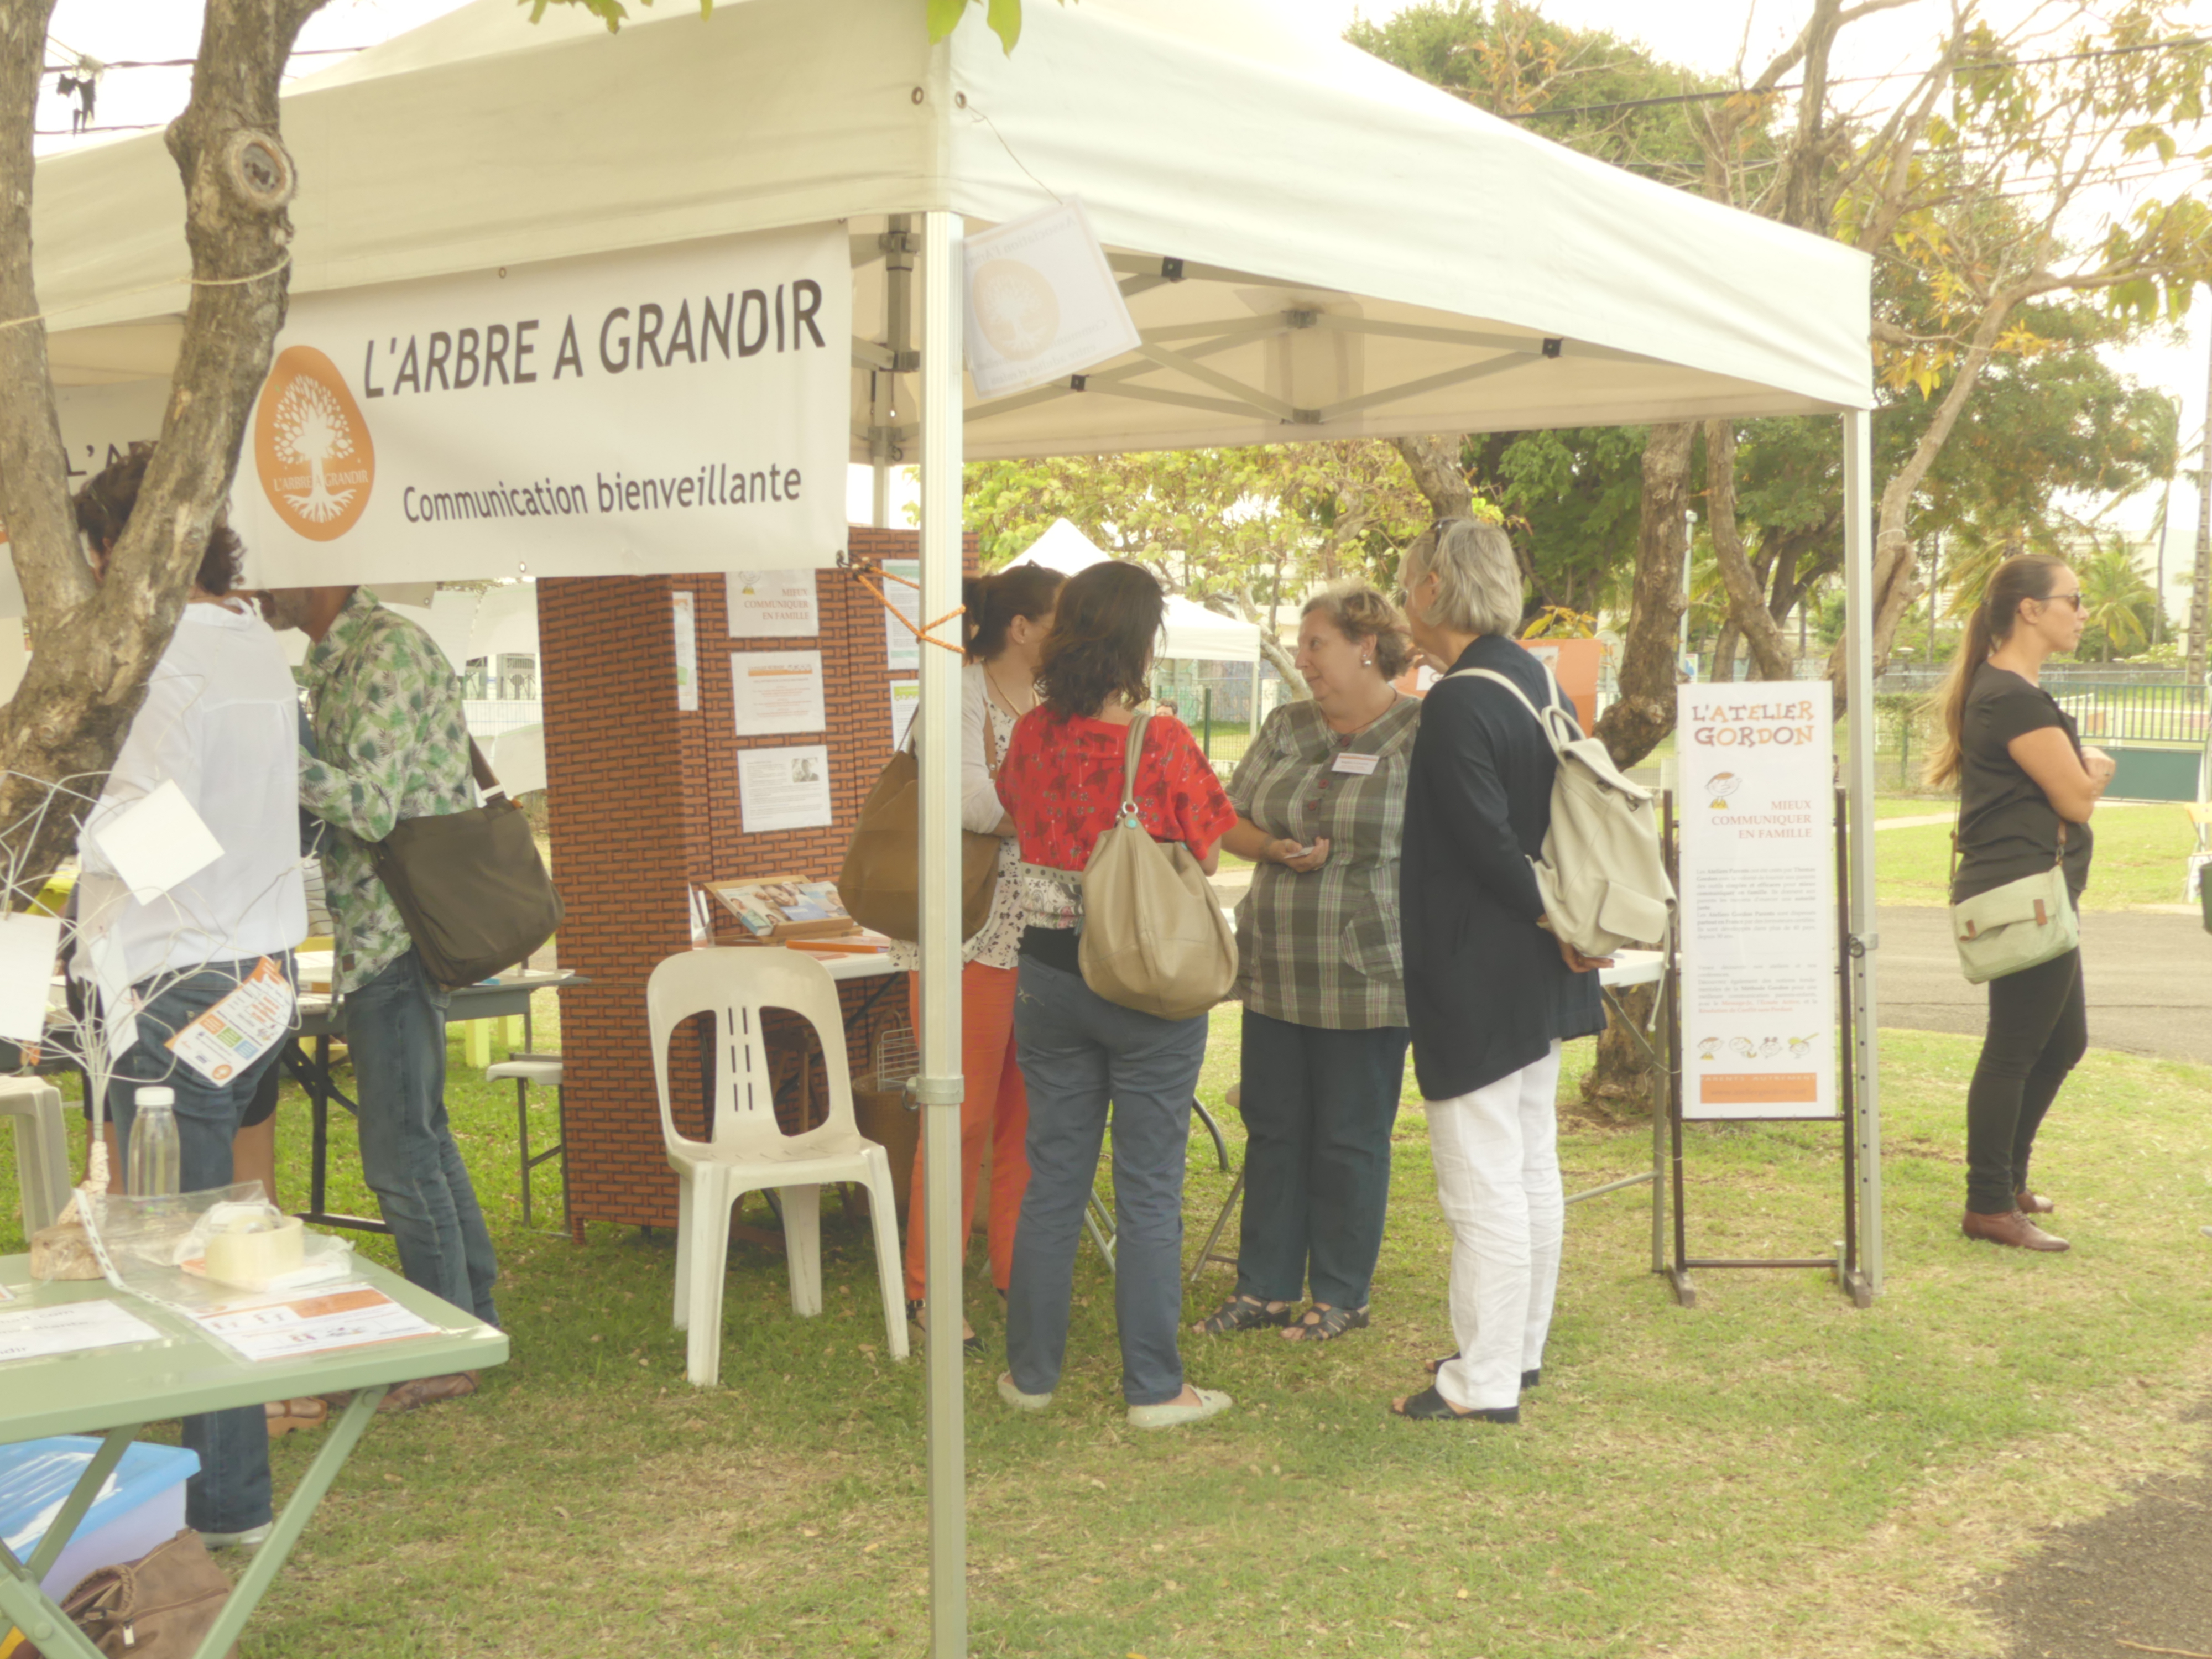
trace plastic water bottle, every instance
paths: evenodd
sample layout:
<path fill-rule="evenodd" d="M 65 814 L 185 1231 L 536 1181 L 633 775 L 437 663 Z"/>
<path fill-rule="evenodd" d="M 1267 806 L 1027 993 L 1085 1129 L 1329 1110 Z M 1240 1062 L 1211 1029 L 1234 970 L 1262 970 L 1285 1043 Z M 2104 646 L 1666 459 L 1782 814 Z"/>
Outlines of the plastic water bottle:
<path fill-rule="evenodd" d="M 180 1146 L 173 1112 L 174 1091 L 167 1086 L 147 1086 L 137 1091 L 135 1119 L 131 1132 L 128 1152 L 128 1189 L 131 1195 L 146 1197 L 175 1196 L 180 1193 Z"/>

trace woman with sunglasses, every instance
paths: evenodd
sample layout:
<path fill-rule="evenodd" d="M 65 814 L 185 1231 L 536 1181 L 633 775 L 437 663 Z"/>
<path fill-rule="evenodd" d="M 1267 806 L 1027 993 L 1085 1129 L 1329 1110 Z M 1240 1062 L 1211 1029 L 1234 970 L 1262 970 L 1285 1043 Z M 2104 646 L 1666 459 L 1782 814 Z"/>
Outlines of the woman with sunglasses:
<path fill-rule="evenodd" d="M 2076 908 L 2092 860 L 2091 817 L 2115 769 L 2109 756 L 2081 744 L 2075 723 L 2039 683 L 2045 659 L 2074 652 L 2084 630 L 2079 579 L 2060 558 L 2022 554 L 1997 567 L 1936 702 L 1943 732 L 1924 775 L 1932 785 L 1958 784 L 1960 801 L 1951 902 L 1960 902 L 2061 862 Z M 2086 1006 L 2078 948 L 2050 961 L 1989 981 L 1989 1024 L 1967 1098 L 1967 1193 L 1962 1229 L 1967 1237 L 2037 1251 L 2063 1251 L 2069 1246 L 2033 1219 L 2055 1212 L 2056 1203 L 2029 1188 L 2027 1166 L 2039 1124 L 2087 1045 Z"/>

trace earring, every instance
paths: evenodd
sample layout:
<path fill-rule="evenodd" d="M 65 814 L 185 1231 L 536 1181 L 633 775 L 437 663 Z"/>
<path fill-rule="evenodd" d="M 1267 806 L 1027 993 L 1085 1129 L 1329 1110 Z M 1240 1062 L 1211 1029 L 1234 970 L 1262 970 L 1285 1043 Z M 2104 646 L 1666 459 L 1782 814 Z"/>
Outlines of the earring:
<path fill-rule="evenodd" d="M 1362 665 L 1372 665 L 1372 659 L 1363 657 L 1362 661 Z"/>

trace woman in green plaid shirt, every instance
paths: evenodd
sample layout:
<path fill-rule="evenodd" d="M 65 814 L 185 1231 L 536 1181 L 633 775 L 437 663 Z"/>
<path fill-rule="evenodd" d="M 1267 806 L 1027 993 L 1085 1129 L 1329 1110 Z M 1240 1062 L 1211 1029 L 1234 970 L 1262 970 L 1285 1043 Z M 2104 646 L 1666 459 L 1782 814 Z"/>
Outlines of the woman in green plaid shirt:
<path fill-rule="evenodd" d="M 1396 611 L 1372 588 L 1350 583 L 1311 599 L 1302 617 L 1297 665 L 1312 695 L 1273 713 L 1229 784 L 1240 817 L 1222 844 L 1258 866 L 1237 918 L 1243 1022 L 1239 1108 L 1249 1130 L 1237 1293 L 1197 1328 L 1216 1334 L 1279 1326 L 1288 1339 L 1319 1343 L 1369 1324 L 1368 1292 L 1382 1235 L 1395 1123 L 1408 1042 L 1397 908 L 1400 850 L 1407 779 L 1420 704 L 1392 684 L 1407 668 L 1411 649 Z M 1311 1306 L 1292 1323 L 1292 1306 L 1311 1286 Z"/>

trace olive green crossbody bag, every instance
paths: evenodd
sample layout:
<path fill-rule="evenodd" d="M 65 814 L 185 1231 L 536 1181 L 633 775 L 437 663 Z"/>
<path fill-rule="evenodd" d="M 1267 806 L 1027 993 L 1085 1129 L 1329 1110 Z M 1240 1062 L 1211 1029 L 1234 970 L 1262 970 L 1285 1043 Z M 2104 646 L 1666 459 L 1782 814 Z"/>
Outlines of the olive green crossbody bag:
<path fill-rule="evenodd" d="M 2050 867 L 1949 906 L 1952 928 L 1963 972 L 1969 982 L 1979 984 L 2038 966 L 2077 947 L 2080 925 L 2063 870 L 2068 827 L 2062 817 L 2058 824 L 2057 856 Z M 1952 869 L 1954 877 L 1958 860 L 1957 832 L 1954 830 Z"/>

